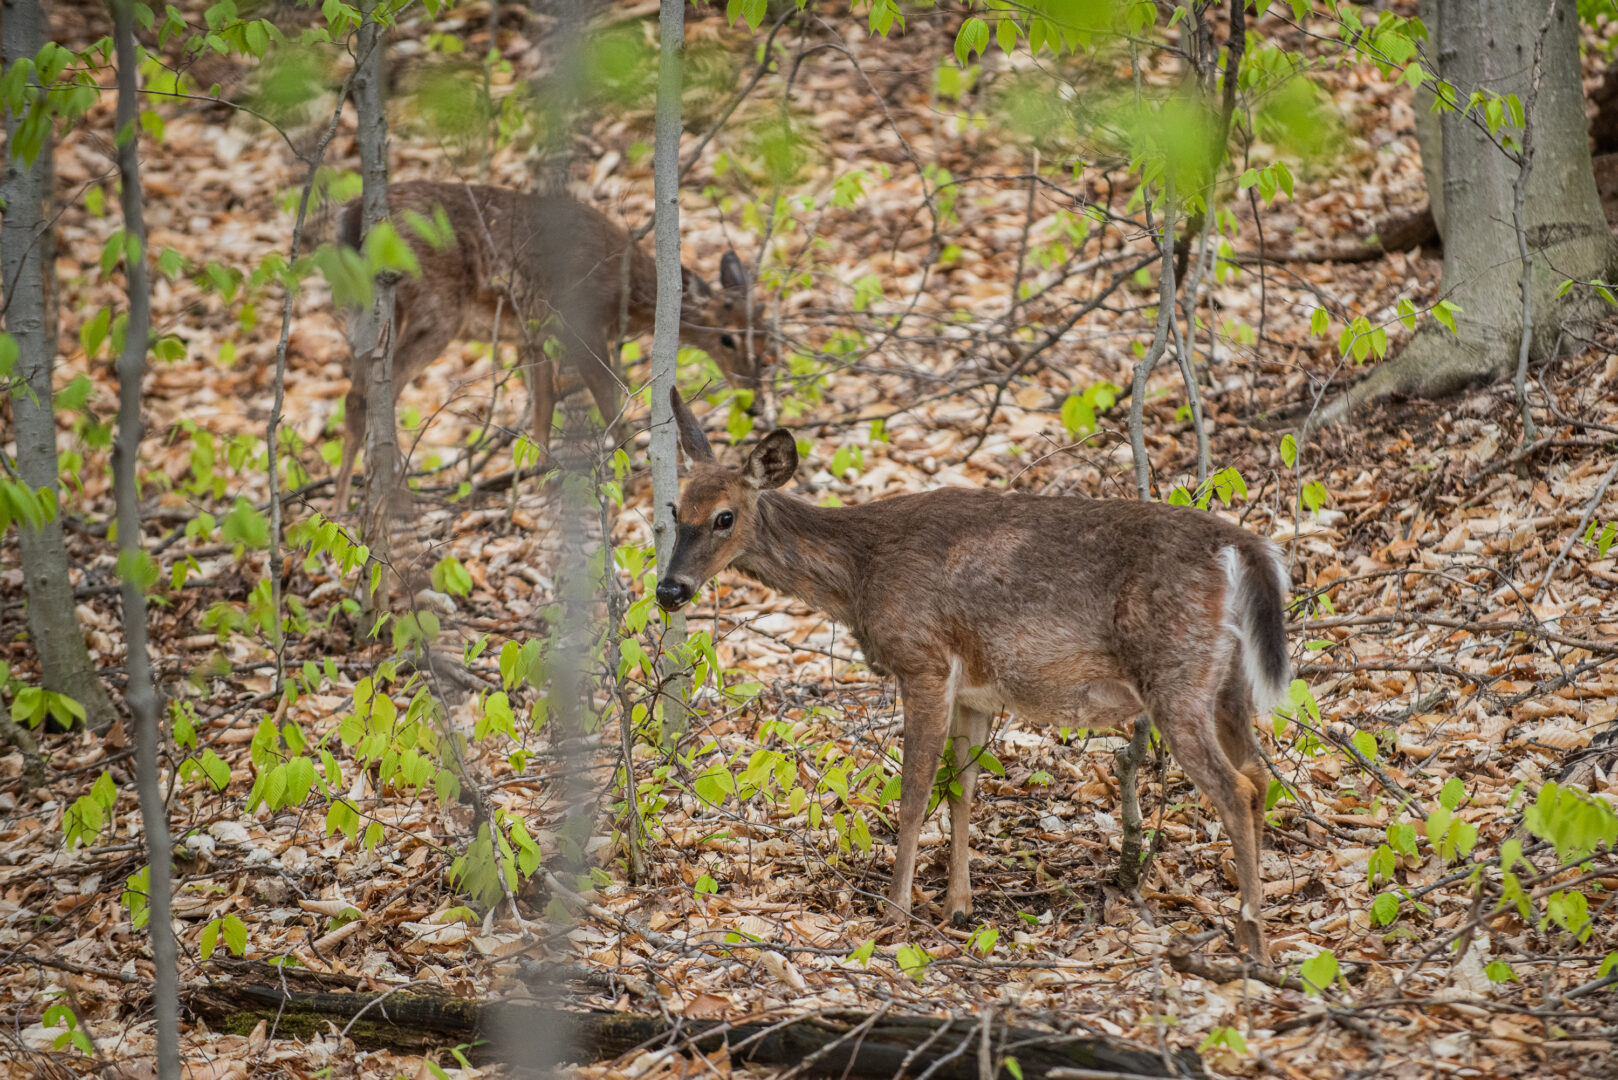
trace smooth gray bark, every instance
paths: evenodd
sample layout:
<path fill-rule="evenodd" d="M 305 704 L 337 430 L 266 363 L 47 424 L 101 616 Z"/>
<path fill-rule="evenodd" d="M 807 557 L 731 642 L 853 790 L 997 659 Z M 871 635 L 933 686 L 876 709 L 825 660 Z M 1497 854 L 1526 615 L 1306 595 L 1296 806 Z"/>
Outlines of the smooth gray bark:
<path fill-rule="evenodd" d="M 1593 289 L 1575 287 L 1563 298 L 1556 295 L 1561 281 L 1601 278 L 1614 263 L 1615 246 L 1600 205 L 1589 152 L 1578 50 L 1578 19 L 1573 0 L 1556 0 L 1547 22 L 1548 0 L 1436 0 L 1437 63 L 1462 105 L 1478 87 L 1500 94 L 1513 93 L 1526 105 L 1533 98 L 1534 164 L 1525 189 L 1523 228 L 1533 265 L 1531 355 L 1538 360 L 1551 352 L 1564 325 L 1590 321 L 1603 306 Z M 1323 413 L 1324 422 L 1342 421 L 1356 405 L 1395 395 L 1431 398 L 1502 378 L 1514 368 L 1524 324 L 1517 237 L 1513 223 L 1514 193 L 1519 171 L 1517 159 L 1493 141 L 1477 110 L 1471 115 L 1447 111 L 1441 118 L 1442 207 L 1467 207 L 1467 213 L 1443 220 L 1444 260 L 1442 295 L 1460 306 L 1455 336 L 1431 320 L 1418 329 L 1406 349 L 1335 400 Z M 1541 25 L 1546 26 L 1543 73 L 1537 96 L 1531 93 L 1532 60 Z"/>
<path fill-rule="evenodd" d="M 678 499 L 678 438 L 669 395 L 676 386 L 679 325 L 684 284 L 680 258 L 679 197 L 681 115 L 683 69 L 684 0 L 661 0 L 659 77 L 656 104 L 654 158 L 655 256 L 657 275 L 657 296 L 652 350 L 651 431 L 650 454 L 654 501 L 653 535 L 660 567 L 672 556 L 675 538 L 674 508 Z M 684 700 L 687 692 L 682 678 L 671 679 L 664 701 L 664 725 L 676 737 L 685 730 Z M 669 614 L 669 630 L 664 639 L 665 647 L 678 647 L 687 639 L 684 613 Z"/>
<path fill-rule="evenodd" d="M 121 564 L 131 564 L 143 554 L 136 472 L 143 429 L 141 411 L 142 383 L 150 338 L 150 288 L 138 158 L 139 108 L 132 0 L 112 0 L 117 76 L 116 142 L 125 230 L 133 245 L 126 263 L 129 310 L 126 339 L 117 366 L 120 404 L 114 454 L 114 480 Z M 179 1080 L 177 953 L 171 918 L 171 849 L 159 765 L 159 707 L 147 645 L 146 596 L 139 582 L 127 573 L 122 586 L 126 643 L 127 703 L 135 722 L 136 763 L 142 831 L 149 862 L 149 922 L 155 977 L 153 996 L 157 1027 L 157 1073 L 159 1080 Z"/>
<path fill-rule="evenodd" d="M 1421 149 L 1423 174 L 1431 211 L 1440 239 L 1445 233 L 1442 158 L 1442 118 L 1432 110 L 1436 99 L 1433 89 L 1434 82 L 1429 77 L 1414 93 L 1415 125 L 1418 145 Z M 1437 37 L 1440 0 L 1420 0 L 1417 13 L 1429 31 L 1425 60 L 1432 66 L 1438 63 L 1439 44 Z M 1434 75 L 1435 67 L 1428 67 L 1428 75 Z"/>
<path fill-rule="evenodd" d="M 388 271 L 375 279 L 372 307 L 358 319 L 352 348 L 356 356 L 368 355 L 366 397 L 369 420 L 366 430 L 366 496 L 363 535 L 373 558 L 383 566 L 382 582 L 372 603 L 386 608 L 391 590 L 391 526 L 388 511 L 398 483 L 398 446 L 396 426 L 396 397 L 393 383 L 394 325 L 394 272 Z M 362 4 L 364 19 L 359 35 L 358 60 L 354 89 L 362 167 L 362 238 L 387 217 L 388 161 L 383 39 L 384 29 L 374 18 L 375 0 Z"/>
<path fill-rule="evenodd" d="M 20 479 L 32 489 L 47 488 L 60 497 L 52 381 L 56 344 L 55 305 L 47 303 L 46 274 L 55 274 L 42 206 L 49 189 L 50 143 L 32 162 L 24 163 L 19 154 L 8 154 L 0 196 L 5 202 L 4 228 L 0 230 L 0 273 L 5 289 L 5 326 L 19 347 L 18 374 L 28 388 L 11 399 Z M 40 663 L 42 685 L 48 690 L 68 695 L 84 706 L 88 725 L 103 731 L 116 717 L 112 700 L 98 678 L 78 623 L 62 526 L 58 515 L 37 530 L 18 524 L 30 636 Z M 37 0 L 4 0 L 2 57 L 7 71 L 20 59 L 32 59 L 43 41 L 43 17 Z M 24 116 L 6 114 L 7 145 L 12 145 Z"/>

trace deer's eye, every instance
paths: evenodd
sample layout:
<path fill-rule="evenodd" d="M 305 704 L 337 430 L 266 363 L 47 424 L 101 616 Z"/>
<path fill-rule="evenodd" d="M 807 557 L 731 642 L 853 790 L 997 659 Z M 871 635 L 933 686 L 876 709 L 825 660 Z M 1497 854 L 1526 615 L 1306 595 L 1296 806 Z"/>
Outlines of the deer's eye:
<path fill-rule="evenodd" d="M 714 522 L 714 527 L 715 531 L 728 531 L 733 527 L 735 518 L 733 512 L 728 510 L 720 511 L 715 517 Z"/>
<path fill-rule="evenodd" d="M 730 333 L 725 333 L 720 335 L 720 341 L 723 346 L 728 349 L 736 349 L 736 343 L 735 339 Z"/>

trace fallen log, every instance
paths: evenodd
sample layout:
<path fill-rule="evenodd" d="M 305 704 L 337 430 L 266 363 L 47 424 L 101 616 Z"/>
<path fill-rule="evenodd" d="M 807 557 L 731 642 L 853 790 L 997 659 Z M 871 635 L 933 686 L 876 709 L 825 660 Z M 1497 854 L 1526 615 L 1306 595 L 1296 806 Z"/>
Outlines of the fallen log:
<path fill-rule="evenodd" d="M 939 1080 L 993 1080 L 997 1077 L 1048 1080 L 1054 1077 L 1206 1077 L 1199 1058 L 1187 1049 L 1172 1056 L 1173 1072 L 1156 1051 L 1122 1039 L 1011 1026 L 991 1018 L 987 1028 L 977 1016 L 935 1017 L 844 1012 L 808 1015 L 786 1021 L 683 1022 L 671 1027 L 659 1017 L 601 1010 L 568 1009 L 546 1000 L 510 998 L 486 1002 L 427 993 L 400 992 L 378 993 L 283 990 L 278 986 L 234 981 L 201 984 L 190 991 L 186 1004 L 191 1014 L 218 1031 L 248 1034 L 263 1020 L 273 1025 L 278 1036 L 307 1039 L 344 1029 L 357 1046 L 417 1053 L 459 1046 L 474 1063 L 503 1063 L 542 1067 L 556 1063 L 613 1059 L 637 1050 L 666 1048 L 710 1054 L 728 1047 L 735 1058 L 757 1066 L 793 1066 L 821 1076 L 891 1080 L 902 1075 Z"/>

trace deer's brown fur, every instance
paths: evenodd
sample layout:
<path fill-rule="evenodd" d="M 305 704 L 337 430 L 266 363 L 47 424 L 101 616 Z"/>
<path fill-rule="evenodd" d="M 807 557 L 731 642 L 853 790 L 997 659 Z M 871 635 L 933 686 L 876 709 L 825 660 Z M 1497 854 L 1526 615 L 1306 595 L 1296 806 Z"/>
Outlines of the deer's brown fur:
<path fill-rule="evenodd" d="M 1252 726 L 1254 710 L 1267 711 L 1291 679 L 1282 612 L 1288 577 L 1275 545 L 1201 510 L 1132 501 L 1026 495 L 948 488 L 829 510 L 771 490 L 789 481 L 798 462 L 795 441 L 786 430 L 771 432 L 736 469 L 718 465 L 698 424 L 675 393 L 676 419 L 692 465 L 679 501 L 676 546 L 656 589 L 661 605 L 677 609 L 723 568 L 731 565 L 774 589 L 800 597 L 850 628 L 872 669 L 897 678 L 904 706 L 901 806 L 889 912 L 909 911 L 917 843 L 935 774 L 951 735 L 962 795 L 951 801 L 951 858 L 944 913 L 959 921 L 970 913 L 968 830 L 977 766 L 971 748 L 985 745 L 994 713 L 1006 708 L 1026 719 L 1077 726 L 1115 726 L 1142 713 L 1156 724 L 1187 775 L 1213 804 L 1229 835 L 1241 900 L 1237 943 L 1257 959 L 1265 960 L 1259 859 L 1267 774 Z"/>
<path fill-rule="evenodd" d="M 547 446 L 557 394 L 557 371 L 542 349 L 547 336 L 556 336 L 561 364 L 578 372 L 608 424 L 620 413 L 620 383 L 611 362 L 611 343 L 618 337 L 624 289 L 623 256 L 629 248 L 627 333 L 638 336 L 652 331 L 657 290 L 655 264 L 624 230 L 597 210 L 566 196 L 529 194 L 501 188 L 450 183 L 408 182 L 389 186 L 390 218 L 419 261 L 421 274 L 404 276 L 396 286 L 393 385 L 403 387 L 434 362 L 454 339 L 493 340 L 498 329 L 500 340 L 515 341 L 530 389 L 531 421 L 536 442 Z M 765 333 L 763 321 L 755 316 L 751 354 L 747 349 L 746 272 L 732 251 L 721 263 L 721 288 L 715 290 L 687 269 L 680 332 L 681 341 L 707 351 L 733 386 L 756 388 Z M 344 447 L 337 480 L 336 507 L 345 508 L 351 473 L 367 424 L 368 357 L 351 358 Z M 431 220 L 441 206 L 454 234 L 449 245 L 437 249 L 409 223 L 408 211 Z M 338 241 L 354 249 L 361 243 L 361 207 L 357 198 L 338 211 Z"/>

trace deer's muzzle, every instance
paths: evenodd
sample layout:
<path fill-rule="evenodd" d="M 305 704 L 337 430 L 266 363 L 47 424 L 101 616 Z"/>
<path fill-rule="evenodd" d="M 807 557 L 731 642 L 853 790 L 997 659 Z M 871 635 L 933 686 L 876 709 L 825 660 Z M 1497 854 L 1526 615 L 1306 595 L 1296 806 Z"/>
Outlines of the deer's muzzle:
<path fill-rule="evenodd" d="M 666 577 L 658 582 L 656 589 L 656 598 L 659 605 L 667 611 L 675 611 L 685 605 L 694 595 L 694 587 L 689 583 Z"/>

